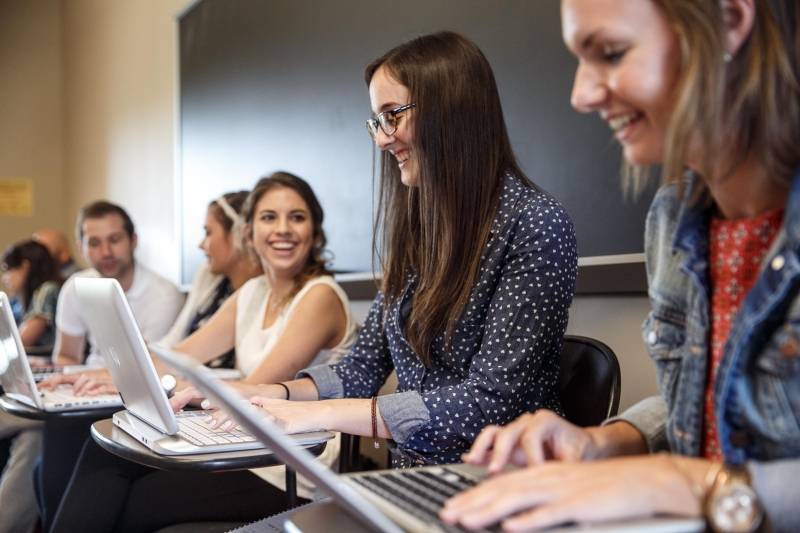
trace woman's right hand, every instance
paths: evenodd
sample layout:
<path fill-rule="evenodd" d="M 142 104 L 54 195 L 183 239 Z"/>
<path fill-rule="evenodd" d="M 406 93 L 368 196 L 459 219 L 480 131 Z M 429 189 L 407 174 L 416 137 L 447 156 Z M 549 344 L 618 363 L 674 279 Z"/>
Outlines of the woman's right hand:
<path fill-rule="evenodd" d="M 582 428 L 572 424 L 553 412 L 545 409 L 541 409 L 533 413 L 525 414 L 505 426 L 487 426 L 478 436 L 469 452 L 464 455 L 464 462 L 476 465 L 487 466 L 490 473 L 497 473 L 510 463 L 519 466 L 537 465 L 549 460 L 555 460 L 571 462 L 595 458 L 605 455 L 602 446 L 598 443 L 597 432 L 604 428 Z"/>
<path fill-rule="evenodd" d="M 174 393 L 169 400 L 172 410 L 177 413 L 187 405 L 193 402 L 197 403 L 204 400 L 205 396 L 193 386 L 188 386 Z"/>

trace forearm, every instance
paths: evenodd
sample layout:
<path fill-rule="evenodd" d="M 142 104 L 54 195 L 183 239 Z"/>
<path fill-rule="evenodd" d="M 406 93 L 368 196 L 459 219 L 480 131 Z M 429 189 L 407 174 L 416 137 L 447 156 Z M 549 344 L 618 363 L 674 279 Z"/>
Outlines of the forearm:
<path fill-rule="evenodd" d="M 33 317 L 23 322 L 19 329 L 20 337 L 24 346 L 34 346 L 47 328 L 47 322 L 44 318 L 38 317 Z"/>
<path fill-rule="evenodd" d="M 604 426 L 586 428 L 593 441 L 595 454 L 585 459 L 597 459 L 618 456 L 644 454 L 648 453 L 648 448 L 646 440 L 636 427 L 625 421 L 616 421 Z"/>
<path fill-rule="evenodd" d="M 345 399 L 323 400 L 318 402 L 324 414 L 324 420 L 331 420 L 326 429 L 360 436 L 373 437 L 372 408 L 372 399 L 365 399 L 349 398 Z M 375 409 L 377 437 L 388 439 L 393 438 L 380 412 L 379 408 L 376 404 Z"/>
<path fill-rule="evenodd" d="M 280 385 L 272 384 L 253 384 L 242 381 L 234 382 L 233 387 L 245 397 L 260 396 L 276 399 L 288 399 L 294 401 L 317 401 L 319 397 L 318 389 L 311 378 L 302 378 L 296 380 L 281 382 L 289 389 L 289 398 L 287 398 L 286 389 Z"/>

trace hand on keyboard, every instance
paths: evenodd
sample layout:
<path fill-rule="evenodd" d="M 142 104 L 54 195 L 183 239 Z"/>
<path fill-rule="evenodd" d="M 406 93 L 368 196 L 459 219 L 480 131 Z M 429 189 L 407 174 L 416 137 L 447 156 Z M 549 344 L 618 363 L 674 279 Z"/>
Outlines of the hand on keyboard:
<path fill-rule="evenodd" d="M 193 386 L 190 386 L 175 392 L 171 398 L 169 399 L 172 410 L 177 413 L 189 404 L 197 405 L 202 400 L 204 400 L 205 396 Z M 204 404 L 200 404 L 203 409 L 209 409 Z"/>

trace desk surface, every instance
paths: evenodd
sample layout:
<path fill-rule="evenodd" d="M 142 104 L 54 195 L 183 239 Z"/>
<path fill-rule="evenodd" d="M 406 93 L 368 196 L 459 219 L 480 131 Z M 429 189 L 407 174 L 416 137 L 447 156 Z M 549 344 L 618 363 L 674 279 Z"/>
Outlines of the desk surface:
<path fill-rule="evenodd" d="M 167 456 L 156 454 L 121 429 L 115 426 L 110 418 L 95 422 L 91 428 L 91 434 L 93 438 L 102 448 L 116 455 L 140 464 L 164 470 L 183 471 L 200 471 L 213 472 L 239 470 L 284 464 L 267 448 L 262 449 L 232 452 L 213 453 L 179 456 Z M 318 444 L 306 447 L 306 450 L 315 455 L 320 455 L 325 448 L 326 441 Z"/>
<path fill-rule="evenodd" d="M 88 409 L 84 409 L 64 411 L 45 411 L 16 400 L 3 394 L 0 398 L 0 409 L 10 414 L 28 419 L 48 421 L 55 420 L 71 421 L 105 418 L 109 416 L 120 409 L 120 406 L 112 406 Z"/>

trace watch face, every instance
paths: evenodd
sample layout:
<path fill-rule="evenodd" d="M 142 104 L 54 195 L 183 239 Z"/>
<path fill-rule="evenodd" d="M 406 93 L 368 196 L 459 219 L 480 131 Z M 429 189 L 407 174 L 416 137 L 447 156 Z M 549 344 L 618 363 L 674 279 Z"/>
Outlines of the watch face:
<path fill-rule="evenodd" d="M 714 530 L 719 532 L 742 533 L 755 531 L 760 524 L 763 514 L 757 496 L 751 487 L 744 483 L 733 483 L 722 487 L 713 495 L 710 507 L 710 518 Z"/>

